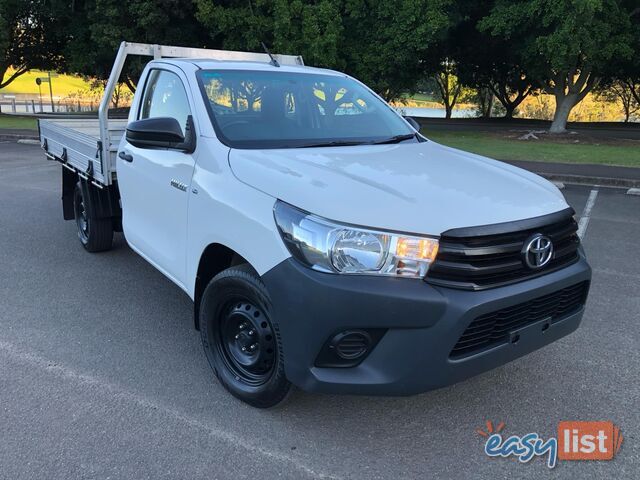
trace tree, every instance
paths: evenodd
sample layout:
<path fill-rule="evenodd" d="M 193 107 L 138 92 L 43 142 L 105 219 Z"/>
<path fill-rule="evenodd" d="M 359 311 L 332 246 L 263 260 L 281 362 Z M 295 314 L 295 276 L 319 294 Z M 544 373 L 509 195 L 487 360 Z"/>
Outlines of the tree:
<path fill-rule="evenodd" d="M 421 60 L 429 54 L 430 46 L 445 33 L 450 24 L 448 9 L 452 4 L 453 0 L 391 0 L 383 2 L 370 0 L 230 0 L 213 3 L 207 0 L 196 0 L 197 17 L 209 31 L 213 40 L 222 44 L 224 48 L 254 51 L 261 50 L 260 42 L 264 41 L 277 53 L 301 54 L 309 65 L 339 69 L 360 79 L 388 100 L 398 98 L 403 92 L 413 90 L 420 79 Z"/>
<path fill-rule="evenodd" d="M 340 2 L 332 0 L 322 0 L 315 2 L 272 0 L 231 0 L 216 2 L 205 0 L 196 0 L 196 17 L 205 27 L 214 43 L 225 49 L 261 52 L 263 41 L 275 53 L 303 54 L 307 62 L 319 66 L 329 66 L 339 63 L 337 48 L 342 29 Z"/>
<path fill-rule="evenodd" d="M 632 22 L 633 42 L 633 48 L 634 54 L 629 61 L 623 67 L 620 76 L 621 82 L 625 84 L 629 92 L 634 98 L 637 105 L 640 105 L 640 54 L 637 52 L 640 52 L 640 5 L 632 8 L 637 0 L 629 0 L 629 9 L 631 13 L 630 17 Z"/>
<path fill-rule="evenodd" d="M 131 100 L 133 92 L 125 83 L 117 83 L 112 94 L 111 105 L 113 109 L 118 109 L 123 101 L 126 102 Z M 93 77 L 86 77 L 85 79 L 90 85 L 89 91 L 92 93 L 92 97 L 102 98 L 107 84 L 107 79 L 101 79 Z"/>
<path fill-rule="evenodd" d="M 481 28 L 479 24 L 491 9 L 495 2 L 494 0 L 458 0 L 457 5 L 460 19 L 447 37 L 446 43 L 457 63 L 457 68 L 460 79 L 466 86 L 473 88 L 484 95 L 475 97 L 482 105 L 483 117 L 488 115 L 488 100 L 497 99 L 504 108 L 500 109 L 507 118 L 511 118 L 517 108 L 537 87 L 524 68 L 522 58 L 523 42 L 518 38 L 513 38 L 508 41 L 501 37 L 493 35 L 485 29 Z"/>
<path fill-rule="evenodd" d="M 624 80 L 622 82 L 626 87 L 631 95 L 634 99 L 637 104 L 640 105 L 640 76 L 634 78 L 631 77 Z"/>
<path fill-rule="evenodd" d="M 471 99 L 477 104 L 480 117 L 486 119 L 491 117 L 493 113 L 494 108 L 494 96 L 493 92 L 489 88 L 481 87 L 476 89 L 475 95 L 473 95 Z"/>
<path fill-rule="evenodd" d="M 631 115 L 639 111 L 640 111 L 640 104 L 635 97 L 636 90 L 635 92 L 636 85 L 626 83 L 631 81 L 616 80 L 602 87 L 599 92 L 600 96 L 610 101 L 616 102 L 618 101 L 621 103 L 625 117 L 625 123 L 629 122 Z M 638 92 L 640 92 L 640 88 L 638 88 Z"/>
<path fill-rule="evenodd" d="M 52 69 L 59 60 L 60 56 L 61 39 L 58 35 L 58 27 L 51 2 L 44 0 L 0 0 L 0 88 L 4 88 L 17 78 L 31 69 Z M 13 67 L 13 72 L 6 78 L 9 67 Z"/>
<path fill-rule="evenodd" d="M 508 45 L 501 39 L 491 38 L 481 35 L 477 45 L 482 45 L 485 50 L 477 53 L 475 62 L 470 60 L 469 64 L 473 70 L 471 75 L 478 88 L 485 88 L 492 92 L 495 98 L 504 106 L 504 118 L 512 118 L 516 110 L 524 100 L 538 88 L 538 84 L 526 71 L 521 58 L 520 46 L 515 41 Z"/>
<path fill-rule="evenodd" d="M 518 39 L 523 41 L 524 60 L 527 73 L 540 81 L 547 92 L 555 95 L 556 107 L 550 131 L 554 133 L 565 132 L 570 111 L 604 78 L 611 75 L 610 65 L 613 58 L 628 58 L 633 54 L 630 17 L 630 11 L 621 0 L 497 0 L 488 15 L 480 21 L 480 28 L 507 41 Z"/>
<path fill-rule="evenodd" d="M 507 43 L 502 39 L 494 37 L 490 35 L 475 31 L 464 36 L 464 44 L 459 50 L 459 69 L 461 80 L 466 84 L 480 90 L 487 90 L 504 106 L 504 118 L 512 118 L 518 106 L 532 93 L 538 88 L 538 84 L 526 71 L 521 58 L 521 46 L 515 41 Z"/>
<path fill-rule="evenodd" d="M 64 52 L 66 61 L 62 68 L 70 72 L 106 80 L 109 76 L 115 55 L 121 41 L 188 46 L 205 46 L 212 42 L 208 34 L 195 18 L 195 7 L 192 2 L 186 2 L 179 0 L 132 0 L 125 2 L 118 0 L 69 0 L 60 6 L 60 16 L 65 18 L 67 37 L 67 42 Z M 147 59 L 133 59 L 127 61 L 121 79 L 131 90 L 135 92 L 135 83 Z"/>
<path fill-rule="evenodd" d="M 441 67 L 436 73 L 434 77 L 438 88 L 438 96 L 442 102 L 445 108 L 445 118 L 450 119 L 452 115 L 453 108 L 458 101 L 460 97 L 463 87 L 456 74 L 456 63 L 450 59 L 446 58 L 441 62 Z"/>
<path fill-rule="evenodd" d="M 344 15 L 344 34 L 341 49 L 344 53 L 346 71 L 363 81 L 387 100 L 399 98 L 404 92 L 414 92 L 425 69 L 424 65 L 437 63 L 440 58 L 438 44 L 443 42 L 456 17 L 455 2 L 448 0 L 393 0 L 383 1 L 361 0 L 345 0 Z"/>

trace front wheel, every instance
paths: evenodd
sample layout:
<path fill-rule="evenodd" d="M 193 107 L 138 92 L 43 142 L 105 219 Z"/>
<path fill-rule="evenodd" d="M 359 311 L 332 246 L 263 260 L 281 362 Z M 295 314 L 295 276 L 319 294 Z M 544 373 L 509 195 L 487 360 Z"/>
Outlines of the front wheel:
<path fill-rule="evenodd" d="M 226 270 L 214 277 L 204 291 L 200 311 L 200 328 L 204 349 L 210 364 L 223 386 L 235 397 L 255 407 L 262 408 L 273 407 L 286 399 L 291 388 L 291 383 L 285 377 L 282 351 L 278 327 L 270 315 L 271 305 L 268 293 L 258 275 L 247 265 L 240 265 Z"/>
<path fill-rule="evenodd" d="M 84 248 L 90 252 L 96 252 L 105 251 L 111 249 L 113 240 L 113 223 L 111 218 L 105 218 L 101 219 L 90 217 L 87 205 L 87 201 L 83 196 L 81 184 L 78 182 L 74 191 L 74 211 L 77 229 L 78 237 Z"/>

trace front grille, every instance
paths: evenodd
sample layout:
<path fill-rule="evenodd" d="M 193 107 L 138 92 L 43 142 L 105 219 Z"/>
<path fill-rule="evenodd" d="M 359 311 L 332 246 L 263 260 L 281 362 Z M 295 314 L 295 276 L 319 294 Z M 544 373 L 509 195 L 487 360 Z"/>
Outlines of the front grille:
<path fill-rule="evenodd" d="M 551 223 L 534 226 L 527 222 L 521 230 L 513 223 L 514 230 L 504 233 L 482 234 L 492 226 L 464 229 L 464 235 L 458 235 L 455 231 L 445 232 L 440 239 L 438 255 L 428 270 L 425 280 L 432 284 L 454 288 L 470 290 L 481 290 L 505 285 L 521 281 L 552 272 L 575 262 L 578 258 L 579 239 L 577 233 L 577 224 L 568 210 L 564 215 L 553 217 Z M 524 264 L 522 252 L 525 243 L 535 232 L 545 235 L 551 239 L 554 249 L 553 258 L 542 268 L 535 271 Z"/>
<path fill-rule="evenodd" d="M 578 311 L 585 303 L 589 287 L 589 282 L 583 282 L 546 295 L 525 302 L 477 317 L 466 329 L 450 353 L 450 358 L 457 358 L 466 356 L 496 345 L 507 343 L 511 332 L 535 322 L 547 319 L 552 323 L 560 320 Z"/>

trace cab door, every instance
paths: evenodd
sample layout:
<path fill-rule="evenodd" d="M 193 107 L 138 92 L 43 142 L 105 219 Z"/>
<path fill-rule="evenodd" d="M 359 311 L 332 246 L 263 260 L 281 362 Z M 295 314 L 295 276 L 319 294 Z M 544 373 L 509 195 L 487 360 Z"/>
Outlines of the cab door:
<path fill-rule="evenodd" d="M 188 204 L 191 184 L 198 149 L 191 153 L 169 148 L 142 148 L 134 146 L 124 139 L 121 144 L 117 162 L 118 181 L 123 211 L 123 231 L 130 246 L 175 282 L 184 288 L 186 271 L 186 255 Z M 160 68 L 152 68 L 147 75 L 141 101 L 133 106 L 138 112 L 136 117 L 129 116 L 137 120 L 160 117 L 172 117 L 179 121 L 184 135 L 186 130 L 187 120 L 191 115 L 193 103 L 185 86 L 186 78 L 179 68 L 168 66 Z M 194 125 L 193 135 L 197 135 L 197 126 Z"/>

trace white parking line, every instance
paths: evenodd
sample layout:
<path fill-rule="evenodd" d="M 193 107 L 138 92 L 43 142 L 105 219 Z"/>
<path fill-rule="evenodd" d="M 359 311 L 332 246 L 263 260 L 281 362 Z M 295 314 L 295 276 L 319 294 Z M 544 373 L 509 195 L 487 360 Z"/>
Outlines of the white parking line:
<path fill-rule="evenodd" d="M 578 224 L 578 236 L 582 239 L 584 238 L 589 223 L 590 217 L 591 212 L 595 203 L 599 191 L 596 187 L 596 189 L 591 190 Z"/>

